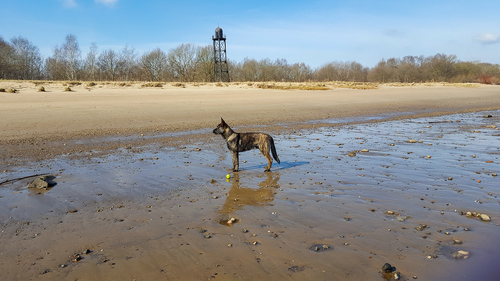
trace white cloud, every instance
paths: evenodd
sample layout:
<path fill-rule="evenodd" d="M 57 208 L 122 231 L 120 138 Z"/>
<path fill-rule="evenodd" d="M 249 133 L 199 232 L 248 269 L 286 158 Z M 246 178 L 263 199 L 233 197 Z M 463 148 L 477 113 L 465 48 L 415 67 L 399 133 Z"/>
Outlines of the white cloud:
<path fill-rule="evenodd" d="M 77 5 L 76 0 L 60 0 L 66 8 L 67 7 L 76 7 Z"/>
<path fill-rule="evenodd" d="M 105 5 L 108 6 L 112 6 L 119 0 L 95 0 L 96 3 L 100 3 Z"/>
<path fill-rule="evenodd" d="M 500 34 L 488 33 L 481 33 L 483 34 L 479 34 L 476 38 L 476 40 L 483 44 L 492 44 L 500 42 Z"/>

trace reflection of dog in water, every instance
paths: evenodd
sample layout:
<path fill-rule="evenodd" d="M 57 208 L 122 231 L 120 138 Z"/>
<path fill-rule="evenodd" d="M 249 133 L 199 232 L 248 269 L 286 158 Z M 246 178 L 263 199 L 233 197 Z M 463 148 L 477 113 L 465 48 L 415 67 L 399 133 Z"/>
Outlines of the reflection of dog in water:
<path fill-rule="evenodd" d="M 214 134 L 219 134 L 226 140 L 228 149 L 230 150 L 232 156 L 233 168 L 233 172 L 237 172 L 239 169 L 239 152 L 247 151 L 249 150 L 258 148 L 267 160 L 268 164 L 265 168 L 265 172 L 269 172 L 273 161 L 270 155 L 270 151 L 274 159 L 279 163 L 281 163 L 277 155 L 273 139 L 270 135 L 263 133 L 236 133 L 229 127 L 221 117 L 221 122 L 213 131 Z"/>
<path fill-rule="evenodd" d="M 238 174 L 234 174 L 232 181 L 232 185 L 225 202 L 220 211 L 223 213 L 228 214 L 232 213 L 237 210 L 241 209 L 245 206 L 249 205 L 258 206 L 262 206 L 269 205 L 270 202 L 274 201 L 274 197 L 277 192 L 277 188 L 279 188 L 278 182 L 280 178 L 280 174 L 266 173 L 267 176 L 265 180 L 259 183 L 259 189 L 252 188 L 240 187 L 240 178 Z"/>

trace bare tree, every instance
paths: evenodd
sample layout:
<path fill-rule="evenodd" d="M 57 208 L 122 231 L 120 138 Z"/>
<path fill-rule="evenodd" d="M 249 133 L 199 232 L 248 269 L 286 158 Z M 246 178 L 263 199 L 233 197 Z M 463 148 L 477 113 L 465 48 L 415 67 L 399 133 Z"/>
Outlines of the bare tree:
<path fill-rule="evenodd" d="M 46 59 L 45 66 L 47 73 L 47 77 L 48 79 L 57 80 L 64 80 L 66 77 L 66 68 L 63 57 L 63 52 L 60 48 L 56 46 L 53 50 L 53 55 L 50 57 Z"/>
<path fill-rule="evenodd" d="M 15 37 L 11 40 L 14 53 L 13 61 L 14 65 L 14 71 L 16 74 L 16 79 L 40 79 L 42 74 L 43 62 L 38 48 L 30 42 L 25 38 L 21 37 Z"/>
<path fill-rule="evenodd" d="M 251 59 L 245 58 L 241 68 L 242 75 L 243 81 L 248 81 L 252 82 L 259 81 L 260 77 L 258 63 L 255 59 Z"/>
<path fill-rule="evenodd" d="M 161 81 L 166 78 L 166 74 L 168 67 L 168 62 L 167 55 L 160 49 L 158 48 L 154 50 L 147 53 L 143 54 L 139 61 L 140 69 L 141 67 L 145 79 L 151 81 Z"/>
<path fill-rule="evenodd" d="M 178 47 L 170 51 L 168 55 L 168 60 L 171 72 L 177 80 L 184 81 L 194 81 L 197 60 L 196 59 L 196 46 L 189 44 L 183 44 Z"/>
<path fill-rule="evenodd" d="M 81 53 L 78 42 L 76 36 L 72 34 L 68 34 L 65 39 L 65 42 L 62 47 L 62 51 L 63 61 L 65 65 L 66 79 L 72 80 L 76 80 L 78 72 L 80 68 Z"/>
<path fill-rule="evenodd" d="M 292 81 L 295 82 L 304 82 L 309 80 L 312 79 L 312 74 L 313 72 L 309 66 L 304 63 L 296 63 L 291 66 L 290 71 L 290 76 Z"/>
<path fill-rule="evenodd" d="M 108 80 L 113 81 L 117 78 L 118 74 L 119 64 L 119 55 L 114 50 L 110 49 L 102 52 L 98 57 L 97 64 L 102 75 L 104 79 L 104 80 Z"/>
<path fill-rule="evenodd" d="M 126 45 L 120 54 L 120 62 L 122 79 L 126 80 L 124 81 L 129 81 L 130 78 L 133 74 L 133 70 L 137 65 L 137 54 L 134 48 Z"/>
<path fill-rule="evenodd" d="M 368 70 L 360 64 L 356 62 L 332 62 L 323 66 L 317 71 L 315 76 L 317 81 L 362 81 L 360 82 L 366 81 Z"/>
<path fill-rule="evenodd" d="M 455 71 L 456 55 L 435 54 L 437 55 L 430 57 L 426 60 L 426 64 L 427 70 L 431 77 L 432 81 L 443 81 L 447 82 L 455 75 Z"/>
<path fill-rule="evenodd" d="M 204 47 L 198 47 L 196 53 L 196 57 L 197 61 L 196 66 L 197 66 L 196 75 L 196 80 L 199 81 L 206 82 L 213 81 L 214 77 L 214 62 L 213 51 L 212 46 L 209 45 Z"/>
<path fill-rule="evenodd" d="M 0 38 L 0 79 L 13 79 L 14 65 L 13 59 L 15 54 L 14 48 L 7 42 L 1 37 Z"/>
<path fill-rule="evenodd" d="M 96 80 L 97 76 L 97 69 L 98 71 L 97 64 L 97 52 L 98 48 L 95 42 L 93 42 L 90 47 L 89 53 L 87 55 L 84 63 L 84 67 L 86 79 L 91 80 Z"/>

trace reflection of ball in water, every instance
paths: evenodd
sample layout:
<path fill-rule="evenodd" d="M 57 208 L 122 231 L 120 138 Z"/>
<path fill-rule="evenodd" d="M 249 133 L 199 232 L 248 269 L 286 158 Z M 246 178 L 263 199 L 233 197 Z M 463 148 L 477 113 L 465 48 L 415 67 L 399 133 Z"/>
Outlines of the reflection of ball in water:
<path fill-rule="evenodd" d="M 227 174 L 226 177 L 228 179 L 232 176 L 229 174 Z"/>

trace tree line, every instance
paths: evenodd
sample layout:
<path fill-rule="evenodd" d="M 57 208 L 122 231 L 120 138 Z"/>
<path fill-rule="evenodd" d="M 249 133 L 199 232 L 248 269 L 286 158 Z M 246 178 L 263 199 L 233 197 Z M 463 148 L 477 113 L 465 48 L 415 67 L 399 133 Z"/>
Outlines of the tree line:
<path fill-rule="evenodd" d="M 212 82 L 214 75 L 213 49 L 212 45 L 202 46 L 183 44 L 166 52 L 159 48 L 140 54 L 132 47 L 126 46 L 120 50 L 109 49 L 99 50 L 97 43 L 92 43 L 87 54 L 82 54 L 76 35 L 68 34 L 61 46 L 54 46 L 52 56 L 43 59 L 38 47 L 20 35 L 6 42 L 0 35 L 0 79 L 23 80 L 117 81 Z M 373 82 L 385 83 L 396 82 L 408 83 L 419 82 L 456 82 L 500 84 L 500 65 L 473 61 L 461 61 L 454 55 L 437 54 L 433 56 L 406 56 L 402 58 L 383 59 L 373 68 L 366 67 L 355 61 L 336 61 L 327 63 L 315 69 L 304 63 L 289 64 L 285 59 L 272 60 L 268 59 L 258 60 L 246 58 L 242 62 L 228 61 L 229 72 L 231 81 L 250 82 L 280 81 L 287 82 L 328 81 Z"/>

